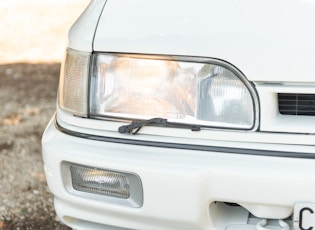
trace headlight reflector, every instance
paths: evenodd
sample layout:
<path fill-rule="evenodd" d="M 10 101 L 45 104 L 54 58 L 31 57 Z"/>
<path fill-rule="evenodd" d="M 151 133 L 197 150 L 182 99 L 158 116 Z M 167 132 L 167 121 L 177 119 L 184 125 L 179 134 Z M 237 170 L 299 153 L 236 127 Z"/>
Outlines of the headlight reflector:
<path fill-rule="evenodd" d="M 93 70 L 91 82 L 90 105 L 90 114 L 94 116 L 117 117 L 131 119 L 149 119 L 153 117 L 160 117 L 167 118 L 169 122 L 202 125 L 200 126 L 245 129 L 253 129 L 256 119 L 257 108 L 254 102 L 255 93 L 248 82 L 239 74 L 222 65 L 199 59 L 195 62 L 184 60 L 172 60 L 154 59 L 146 57 L 130 56 L 119 56 L 108 54 L 96 54 L 93 58 Z"/>

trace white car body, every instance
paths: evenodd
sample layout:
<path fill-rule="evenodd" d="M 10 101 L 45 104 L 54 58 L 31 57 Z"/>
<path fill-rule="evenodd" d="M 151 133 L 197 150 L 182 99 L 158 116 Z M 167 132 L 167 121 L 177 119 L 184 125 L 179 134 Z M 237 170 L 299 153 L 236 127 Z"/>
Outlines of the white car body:
<path fill-rule="evenodd" d="M 209 129 L 196 132 L 186 129 L 144 126 L 138 135 L 128 135 L 117 132 L 118 128 L 126 123 L 118 121 L 91 119 L 74 116 L 57 107 L 56 114 L 43 135 L 43 155 L 48 185 L 55 197 L 55 209 L 61 220 L 70 227 L 77 229 L 98 229 L 123 230 L 127 229 L 150 230 L 183 229 L 192 230 L 246 230 L 257 229 L 262 220 L 268 219 L 268 229 L 289 229 L 281 226 L 275 220 L 285 221 L 293 229 L 307 229 L 312 222 L 305 222 L 300 226 L 299 214 L 294 209 L 294 205 L 306 202 L 305 208 L 315 200 L 315 116 L 296 116 L 279 114 L 278 93 L 315 95 L 314 63 L 315 59 L 315 31 L 312 26 L 315 21 L 315 0 L 273 0 L 259 1 L 241 0 L 237 1 L 203 0 L 170 1 L 162 0 L 93 0 L 70 30 L 68 47 L 74 50 L 93 53 L 97 52 L 215 58 L 230 63 L 238 68 L 255 88 L 259 99 L 259 128 L 253 132 L 221 129 Z M 73 194 L 66 189 L 63 161 L 95 168 L 126 172 L 138 175 L 143 187 L 143 204 L 135 208 Z"/>

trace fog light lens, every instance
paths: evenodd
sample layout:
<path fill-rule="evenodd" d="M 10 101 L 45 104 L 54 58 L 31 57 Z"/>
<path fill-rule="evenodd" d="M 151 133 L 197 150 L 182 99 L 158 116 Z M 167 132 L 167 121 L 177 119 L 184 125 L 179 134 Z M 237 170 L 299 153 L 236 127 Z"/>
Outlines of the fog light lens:
<path fill-rule="evenodd" d="M 92 193 L 109 196 L 125 199 L 128 199 L 130 196 L 130 189 L 129 182 L 128 178 L 124 175 L 120 173 L 113 172 L 93 169 L 76 166 L 70 166 L 71 173 L 72 183 L 74 189 L 80 191 Z"/>
<path fill-rule="evenodd" d="M 107 169 L 96 168 L 88 166 L 76 164 L 69 162 L 62 162 L 61 167 L 61 171 L 65 189 L 71 194 L 89 199 L 130 207 L 137 208 L 143 206 L 143 188 L 141 180 L 137 174 L 129 172 L 111 170 Z"/>

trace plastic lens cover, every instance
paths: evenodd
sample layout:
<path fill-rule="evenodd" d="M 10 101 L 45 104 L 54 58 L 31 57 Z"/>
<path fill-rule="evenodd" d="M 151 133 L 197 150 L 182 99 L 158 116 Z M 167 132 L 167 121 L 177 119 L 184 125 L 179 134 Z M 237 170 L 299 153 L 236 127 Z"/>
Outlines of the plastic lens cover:
<path fill-rule="evenodd" d="M 113 172 L 93 169 L 82 167 L 74 166 L 70 167 L 72 178 L 72 182 L 74 189 L 80 191 L 93 193 L 125 199 L 129 198 L 130 194 L 128 178 L 124 174 Z"/>
<path fill-rule="evenodd" d="M 61 164 L 62 176 L 64 185 L 67 191 L 71 194 L 89 199 L 130 207 L 137 208 L 143 206 L 143 189 L 141 180 L 139 176 L 131 172 L 115 171 L 108 169 L 101 169 L 83 165 L 79 165 L 69 162 L 62 162 Z"/>
<path fill-rule="evenodd" d="M 208 127 L 218 127 L 244 129 L 249 129 L 253 128 L 255 121 L 255 108 L 253 98 L 248 84 L 239 76 L 225 67 L 217 64 L 212 64 L 208 62 L 200 62 L 153 59 L 145 57 L 119 56 L 107 54 L 95 54 L 93 60 L 93 72 L 91 81 L 90 104 L 90 114 L 96 116 L 114 117 L 132 119 L 147 119 L 155 117 L 167 118 L 169 122 L 191 124 L 195 124 Z"/>
<path fill-rule="evenodd" d="M 79 116 L 86 117 L 88 109 L 87 99 L 88 91 L 88 81 L 90 58 L 90 53 L 76 51 L 71 49 L 67 49 L 66 57 L 62 67 L 59 85 L 58 103 L 60 108 L 69 113 Z"/>

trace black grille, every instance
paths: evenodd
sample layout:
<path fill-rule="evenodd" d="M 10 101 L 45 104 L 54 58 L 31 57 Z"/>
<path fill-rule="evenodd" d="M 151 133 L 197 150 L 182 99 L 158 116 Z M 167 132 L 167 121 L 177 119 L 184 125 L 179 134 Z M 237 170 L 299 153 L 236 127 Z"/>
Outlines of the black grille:
<path fill-rule="evenodd" d="M 279 110 L 280 114 L 289 115 L 298 115 L 315 116 L 315 94 L 292 94 L 280 93 L 279 95 L 278 93 L 278 98 Z"/>

